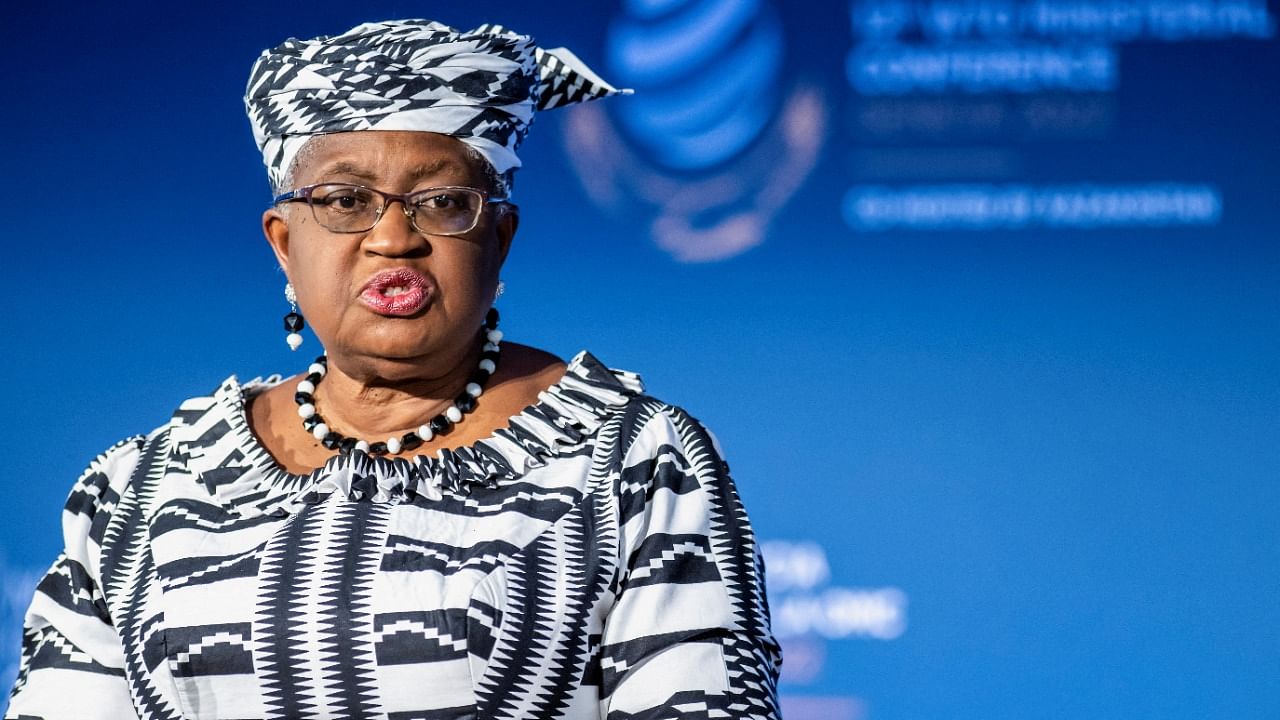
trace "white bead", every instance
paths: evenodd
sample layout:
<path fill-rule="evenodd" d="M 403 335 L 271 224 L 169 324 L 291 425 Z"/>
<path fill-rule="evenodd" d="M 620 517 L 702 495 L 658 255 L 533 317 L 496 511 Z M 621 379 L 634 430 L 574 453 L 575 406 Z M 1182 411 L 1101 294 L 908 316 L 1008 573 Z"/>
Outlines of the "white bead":
<path fill-rule="evenodd" d="M 397 437 L 390 437 L 386 442 L 389 454 L 395 454 L 400 452 L 401 448 L 401 440 Z"/>
<path fill-rule="evenodd" d="M 424 442 L 430 441 L 434 437 L 434 432 L 429 424 L 424 424 L 418 428 L 417 433 Z"/>
<path fill-rule="evenodd" d="M 329 428 L 326 423 L 321 422 L 314 427 L 312 433 L 317 440 L 322 440 L 329 432 Z"/>
<path fill-rule="evenodd" d="M 489 342 L 483 346 L 483 351 L 488 352 L 494 352 L 499 351 L 500 348 L 498 344 Z"/>
<path fill-rule="evenodd" d="M 315 386 L 309 381 L 303 380 L 298 383 L 297 388 L 296 387 L 297 392 L 310 394 L 315 392 Z"/>
<path fill-rule="evenodd" d="M 490 359 L 487 358 L 482 360 L 479 364 L 479 368 L 483 369 L 492 374 L 496 369 L 496 364 Z"/>
<path fill-rule="evenodd" d="M 303 341 L 303 339 L 301 335 L 297 333 L 289 333 L 286 337 L 286 341 L 291 349 L 296 351 Z"/>
<path fill-rule="evenodd" d="M 325 366 L 319 363 L 312 363 L 308 369 L 308 374 L 316 373 L 323 377 L 326 371 Z"/>
<path fill-rule="evenodd" d="M 503 332 L 500 330 L 495 328 L 488 331 L 487 334 L 487 338 L 490 342 L 494 343 L 498 343 L 502 340 L 503 336 Z"/>
<path fill-rule="evenodd" d="M 359 440 L 355 445 L 355 449 L 357 449 L 367 453 L 370 449 L 370 445 L 367 441 Z"/>
<path fill-rule="evenodd" d="M 455 423 L 460 422 L 463 416 L 461 410 L 455 406 L 450 406 L 445 412 L 445 416 L 451 421 Z"/>
<path fill-rule="evenodd" d="M 298 411 L 299 416 L 304 419 L 308 419 L 316 414 L 316 409 L 314 405 L 310 403 L 306 403 L 299 406 Z"/>
<path fill-rule="evenodd" d="M 474 398 L 481 396 L 483 389 L 479 384 L 473 382 L 467 384 L 465 391 L 467 394 Z"/>

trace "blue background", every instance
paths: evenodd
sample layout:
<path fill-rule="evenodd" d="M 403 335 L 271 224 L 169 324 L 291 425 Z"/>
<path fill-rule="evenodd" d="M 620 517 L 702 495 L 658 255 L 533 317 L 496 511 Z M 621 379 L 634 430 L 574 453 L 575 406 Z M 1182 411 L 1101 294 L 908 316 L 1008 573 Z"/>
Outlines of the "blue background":
<path fill-rule="evenodd" d="M 640 371 L 653 394 L 684 406 L 718 433 L 762 540 L 819 545 L 830 570 L 811 590 L 899 588 L 908 600 L 905 631 L 885 640 L 857 633 L 784 636 L 789 717 L 994 718 L 1064 717 L 1273 718 L 1280 714 L 1280 529 L 1280 321 L 1277 189 L 1280 184 L 1280 44 L 1273 38 L 1123 43 L 1118 86 L 1102 96 L 1111 120 L 1080 137 L 868 138 L 853 122 L 867 102 L 845 78 L 854 38 L 848 3 L 748 4 L 780 28 L 786 49 L 759 107 L 773 113 L 797 82 L 821 89 L 826 122 L 820 161 L 774 216 L 762 244 L 714 262 L 680 263 L 649 232 L 652 207 L 596 205 L 566 155 L 578 148 L 563 110 L 538 117 L 516 183 L 522 226 L 504 273 L 503 326 L 508 338 L 570 356 L 585 347 L 610 365 Z M 426 15 L 462 28 L 497 21 L 552 46 L 565 45 L 610 78 L 609 29 L 640 5 L 492 3 L 479 10 L 427 3 L 228 3 L 196 8 L 32 3 L 9 13 L 0 58 L 6 169 L 0 176 L 4 258 L 0 296 L 7 311 L 0 371 L 6 388 L 0 433 L 7 441 L 0 537 L 8 672 L 17 654 L 17 623 L 33 581 L 58 551 L 60 503 L 88 460 L 121 438 L 159 426 L 185 397 L 211 392 L 223 378 L 297 372 L 316 347 L 293 356 L 282 341 L 283 281 L 258 226 L 269 188 L 240 103 L 249 67 L 259 51 L 284 39 L 338 32 L 365 20 Z M 850 186 L 911 180 L 870 174 L 862 152 L 889 147 L 941 154 L 950 146 L 1013 161 L 1003 174 L 954 172 L 944 181 L 1058 184 L 1200 183 L 1218 190 L 1223 208 L 1216 223 L 1192 226 L 862 232 L 849 228 L 841 207 Z M 624 99 L 612 100 L 606 116 L 631 148 L 642 148 Z M 734 172 L 733 158 L 705 170 L 649 169 L 691 184 L 703 173 Z M 766 133 L 742 151 L 777 152 Z M 810 657 L 808 670 L 792 679 L 792 658 Z"/>

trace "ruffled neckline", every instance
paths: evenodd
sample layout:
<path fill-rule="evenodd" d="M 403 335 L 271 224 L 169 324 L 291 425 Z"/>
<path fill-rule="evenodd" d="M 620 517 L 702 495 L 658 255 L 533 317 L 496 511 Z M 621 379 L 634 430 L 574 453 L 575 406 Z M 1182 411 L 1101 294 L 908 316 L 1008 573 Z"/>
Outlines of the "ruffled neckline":
<path fill-rule="evenodd" d="M 227 424 L 229 440 L 239 452 L 241 466 L 232 468 L 226 446 L 219 452 L 208 452 L 207 423 L 186 424 L 176 421 L 170 432 L 180 455 L 186 459 L 186 469 L 228 510 L 243 515 L 288 515 L 306 504 L 319 502 L 333 492 L 341 492 L 352 500 L 390 503 L 439 500 L 445 492 L 467 494 L 474 486 L 497 487 L 502 480 L 519 477 L 586 443 L 609 414 L 645 391 L 638 374 L 609 368 L 584 350 L 572 358 L 562 379 L 539 394 L 536 402 L 510 418 L 508 426 L 467 446 L 438 450 L 435 454 L 391 458 L 370 455 L 358 450 L 331 458 L 307 474 L 294 474 L 279 464 L 253 433 L 247 418 L 247 398 L 285 381 L 279 374 L 240 383 L 233 373 L 212 395 L 212 404 Z"/>

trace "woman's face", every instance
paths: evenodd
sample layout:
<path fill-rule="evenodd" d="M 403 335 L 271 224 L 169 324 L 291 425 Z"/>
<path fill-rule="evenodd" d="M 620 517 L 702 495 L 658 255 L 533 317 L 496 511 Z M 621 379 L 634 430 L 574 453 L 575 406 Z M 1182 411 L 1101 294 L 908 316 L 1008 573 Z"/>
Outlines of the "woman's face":
<path fill-rule="evenodd" d="M 414 229 L 399 202 L 392 202 L 373 229 L 363 233 L 335 233 L 319 225 L 305 202 L 291 202 L 268 210 L 263 217 L 264 232 L 297 294 L 300 311 L 331 357 L 340 359 L 352 374 L 373 375 L 389 379 L 406 378 L 427 367 L 451 368 L 472 351 L 478 329 L 493 299 L 499 273 L 518 224 L 514 207 L 501 213 L 493 203 L 483 210 L 474 229 L 461 236 L 424 235 Z M 330 182 L 356 184 L 391 193 L 404 193 L 440 186 L 460 186 L 485 189 L 485 176 L 461 140 L 433 133 L 401 131 L 356 131 L 317 136 L 305 147 L 293 174 L 292 188 Z M 390 312 L 363 298 L 369 280 L 382 271 L 401 268 L 418 272 L 425 281 L 423 306 L 406 314 Z"/>

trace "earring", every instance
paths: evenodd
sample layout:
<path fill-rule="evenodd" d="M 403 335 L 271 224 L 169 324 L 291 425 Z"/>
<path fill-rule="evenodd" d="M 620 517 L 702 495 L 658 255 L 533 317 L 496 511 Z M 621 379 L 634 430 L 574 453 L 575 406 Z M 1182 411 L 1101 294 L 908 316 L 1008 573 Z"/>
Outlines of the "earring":
<path fill-rule="evenodd" d="M 291 306 L 291 312 L 284 316 L 284 326 L 287 332 L 286 341 L 292 351 L 296 351 L 303 341 L 302 337 L 299 333 L 305 326 L 302 315 L 297 312 L 297 300 L 295 291 L 291 283 L 287 283 L 284 290 L 285 297 Z"/>
<path fill-rule="evenodd" d="M 504 293 L 505 291 L 505 283 L 501 280 L 499 280 L 495 293 L 494 298 L 495 303 Z"/>

